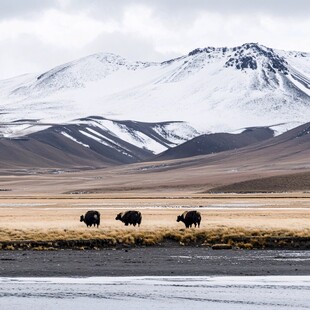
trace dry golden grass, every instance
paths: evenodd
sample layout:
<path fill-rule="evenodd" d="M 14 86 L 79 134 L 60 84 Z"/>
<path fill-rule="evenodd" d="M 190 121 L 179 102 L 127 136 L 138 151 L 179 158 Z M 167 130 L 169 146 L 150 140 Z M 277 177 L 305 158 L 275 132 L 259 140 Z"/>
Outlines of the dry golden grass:
<path fill-rule="evenodd" d="M 71 198 L 49 197 L 30 197 L 0 198 L 0 247 L 7 249 L 18 249 L 23 242 L 22 248 L 29 248 L 39 250 L 61 248 L 91 249 L 109 246 L 155 245 L 173 243 L 183 245 L 196 245 L 211 246 L 215 244 L 228 244 L 234 247 L 250 249 L 254 248 L 291 247 L 298 246 L 302 243 L 304 248 L 310 248 L 310 201 L 309 197 L 289 196 L 254 196 L 250 195 L 240 196 L 220 196 L 153 198 L 138 197 L 134 198 L 87 198 L 75 197 Z M 198 210 L 202 213 L 202 221 L 200 229 L 184 229 L 183 223 L 176 223 L 176 217 L 184 211 L 198 207 L 204 206 Z M 129 209 L 141 210 L 143 217 L 141 228 L 125 227 L 120 221 L 114 221 L 117 213 Z M 96 209 L 101 212 L 101 228 L 86 228 L 85 224 L 79 221 L 79 216 L 90 209 Z"/>
<path fill-rule="evenodd" d="M 282 248 L 299 247 L 302 243 L 307 248 L 310 244 L 310 229 L 298 230 L 248 230 L 241 227 L 237 228 L 199 229 L 160 229 L 154 230 L 136 230 L 132 229 L 128 231 L 122 229 L 116 230 L 106 230 L 102 229 L 94 230 L 39 230 L 35 229 L 31 230 L 3 229 L 0 230 L 0 248 L 9 249 L 27 248 L 37 250 L 60 248 L 75 248 L 79 249 L 92 248 L 98 248 L 115 246 L 119 245 L 124 246 L 145 246 L 164 245 L 168 242 L 174 242 L 181 245 L 190 245 L 211 246 L 215 244 L 227 244 L 235 247 L 247 249 L 260 248 Z"/>

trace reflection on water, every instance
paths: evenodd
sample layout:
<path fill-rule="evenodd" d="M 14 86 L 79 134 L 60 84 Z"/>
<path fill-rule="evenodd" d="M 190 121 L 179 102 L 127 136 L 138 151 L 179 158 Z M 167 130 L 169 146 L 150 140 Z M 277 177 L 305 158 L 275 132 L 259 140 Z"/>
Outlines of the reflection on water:
<path fill-rule="evenodd" d="M 253 277 L 109 277 L 87 278 L 0 278 L 0 301 L 1 309 L 46 309 L 104 309 L 138 309 L 225 309 L 285 309 L 289 308 L 300 309 L 308 309 L 310 292 L 310 276 L 280 276 L 258 277 Z"/>
<path fill-rule="evenodd" d="M 240 255 L 240 252 L 231 252 L 229 256 L 227 255 L 178 255 L 180 256 L 172 255 L 169 257 L 174 258 L 181 260 L 183 259 L 186 260 L 217 260 L 221 262 L 226 261 L 232 261 L 236 264 L 241 263 L 245 261 L 267 261 L 269 262 L 274 260 L 281 261 L 310 261 L 310 251 L 302 251 L 280 250 L 277 251 L 273 250 L 263 250 L 265 251 L 260 251 L 242 252 L 243 255 Z"/>

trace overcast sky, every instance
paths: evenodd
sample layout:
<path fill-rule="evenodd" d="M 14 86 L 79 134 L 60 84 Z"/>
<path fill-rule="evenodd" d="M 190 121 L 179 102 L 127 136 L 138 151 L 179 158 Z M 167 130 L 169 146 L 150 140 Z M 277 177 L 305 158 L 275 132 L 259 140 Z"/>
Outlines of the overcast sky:
<path fill-rule="evenodd" d="M 248 42 L 258 42 L 270 47 L 289 50 L 297 50 L 310 52 L 310 0 L 151 0 L 0 0 L 0 75 L 1 79 L 29 72 L 41 72 L 62 63 L 97 52 L 112 52 L 132 60 L 145 60 L 160 61 L 185 54 L 198 47 L 215 46 L 235 46 Z"/>

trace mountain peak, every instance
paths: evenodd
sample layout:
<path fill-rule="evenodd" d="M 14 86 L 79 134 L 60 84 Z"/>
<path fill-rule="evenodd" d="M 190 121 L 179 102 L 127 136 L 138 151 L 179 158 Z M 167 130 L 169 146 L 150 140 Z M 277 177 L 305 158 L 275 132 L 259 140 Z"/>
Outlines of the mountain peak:
<path fill-rule="evenodd" d="M 272 49 L 256 43 L 247 43 L 240 46 L 232 49 L 234 53 L 232 57 L 225 63 L 225 67 L 234 67 L 239 70 L 250 69 L 254 70 L 258 68 L 258 64 L 260 61 L 261 66 L 265 67 L 269 71 L 273 73 L 279 72 L 284 74 L 288 74 L 287 62 Z"/>
<path fill-rule="evenodd" d="M 232 67 L 239 70 L 251 69 L 254 70 L 258 68 L 258 62 L 263 62 L 263 66 L 267 68 L 267 70 L 274 73 L 279 72 L 284 74 L 288 74 L 287 63 L 284 58 L 278 55 L 273 49 L 257 43 L 244 43 L 242 45 L 230 48 L 226 47 L 215 48 L 215 47 L 198 48 L 190 52 L 187 56 L 193 56 L 204 53 L 209 54 L 209 58 L 216 54 L 218 57 L 227 58 L 224 66 L 227 68 Z"/>
<path fill-rule="evenodd" d="M 226 47 L 213 47 L 209 46 L 204 48 L 197 48 L 189 52 L 188 56 L 192 56 L 198 54 L 203 53 L 222 52 L 223 54 L 238 50 L 245 49 L 245 50 L 252 49 L 257 49 L 255 50 L 262 49 L 268 49 L 268 48 L 262 45 L 260 45 L 257 43 L 244 43 L 243 45 L 235 47 L 230 47 L 232 48 Z"/>
<path fill-rule="evenodd" d="M 75 67 L 82 66 L 88 66 L 104 64 L 112 64 L 123 65 L 126 63 L 126 59 L 118 55 L 111 53 L 105 53 L 101 52 L 103 53 L 98 53 L 90 55 L 64 64 L 56 67 L 46 72 L 45 72 L 37 77 L 37 80 L 43 80 L 47 78 L 50 78 L 64 71 L 66 71 Z"/>

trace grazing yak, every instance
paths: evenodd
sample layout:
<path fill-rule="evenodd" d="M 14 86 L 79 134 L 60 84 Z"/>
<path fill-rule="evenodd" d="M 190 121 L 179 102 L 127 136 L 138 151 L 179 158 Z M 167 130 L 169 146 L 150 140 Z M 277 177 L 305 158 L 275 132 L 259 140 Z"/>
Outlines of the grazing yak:
<path fill-rule="evenodd" d="M 125 211 L 127 212 L 120 213 L 116 216 L 115 220 L 119 220 L 126 224 L 124 225 L 126 226 L 131 225 L 135 226 L 138 224 L 139 227 L 140 225 L 142 220 L 142 216 L 140 212 L 138 211 Z"/>
<path fill-rule="evenodd" d="M 196 228 L 196 226 L 200 227 L 201 217 L 201 216 L 200 212 L 196 211 L 187 211 L 177 217 L 177 222 L 182 222 L 185 224 L 186 228 L 192 227 L 193 223 L 194 224 Z"/>
<path fill-rule="evenodd" d="M 91 227 L 93 225 L 99 227 L 100 223 L 100 213 L 97 211 L 90 210 L 92 211 L 87 211 L 85 215 L 81 215 L 80 220 L 80 222 L 85 222 L 86 225 Z"/>

